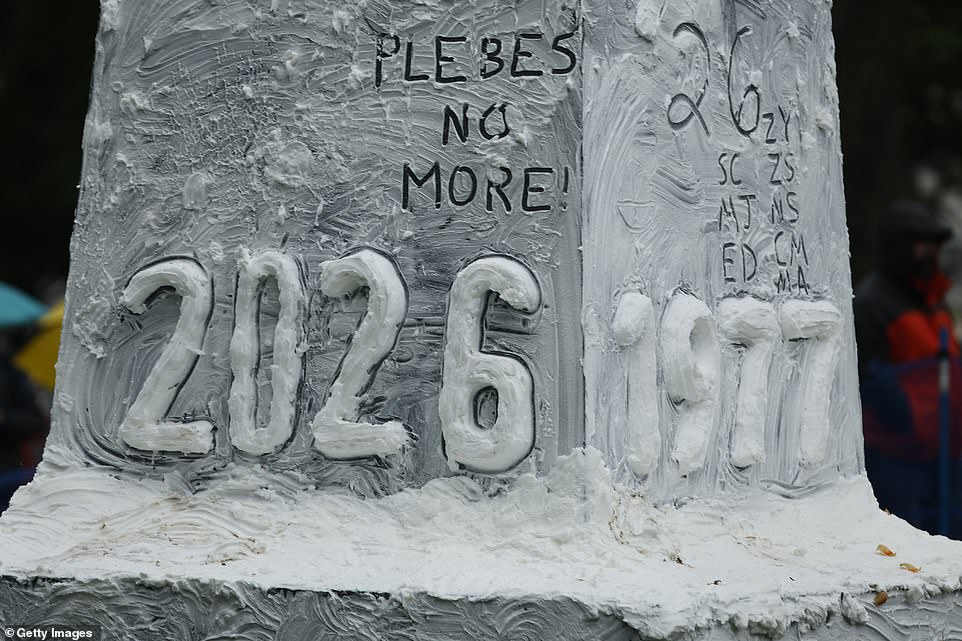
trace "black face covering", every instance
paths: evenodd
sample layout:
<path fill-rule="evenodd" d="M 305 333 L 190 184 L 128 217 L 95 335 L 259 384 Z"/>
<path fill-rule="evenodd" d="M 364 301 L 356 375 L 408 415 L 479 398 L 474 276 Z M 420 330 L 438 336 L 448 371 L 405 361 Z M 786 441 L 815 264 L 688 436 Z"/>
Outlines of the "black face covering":
<path fill-rule="evenodd" d="M 938 269 L 938 260 L 936 255 L 920 257 L 911 256 L 910 261 L 911 276 L 913 280 L 921 280 L 926 281 L 932 278 Z"/>
<path fill-rule="evenodd" d="M 913 246 L 918 240 L 940 245 L 951 237 L 952 231 L 923 206 L 912 203 L 895 205 L 883 213 L 879 220 L 879 263 L 880 269 L 896 280 L 910 287 L 916 280 L 928 280 L 938 272 L 937 256 L 914 257 Z"/>

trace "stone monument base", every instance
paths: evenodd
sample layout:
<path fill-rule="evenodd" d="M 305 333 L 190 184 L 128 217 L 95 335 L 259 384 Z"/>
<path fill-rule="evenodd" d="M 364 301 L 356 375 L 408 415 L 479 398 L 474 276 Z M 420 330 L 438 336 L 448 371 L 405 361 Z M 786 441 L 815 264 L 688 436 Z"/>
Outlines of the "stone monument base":
<path fill-rule="evenodd" d="M 482 487 L 466 476 L 435 480 L 422 487 L 371 501 L 328 491 L 304 491 L 258 468 L 229 468 L 206 490 L 192 494 L 185 479 L 145 480 L 105 469 L 41 469 L 37 480 L 19 492 L 0 522 L 0 607 L 5 625 L 98 625 L 107 639 L 386 639 L 451 640 L 498 639 L 749 639 L 758 635 L 799 639 L 953 639 L 962 637 L 962 543 L 928 535 L 879 510 L 865 476 L 843 480 L 795 495 L 785 486 L 658 506 L 638 491 L 613 485 L 599 453 L 590 449 L 563 458 L 543 480 L 527 474 L 499 488 Z"/>

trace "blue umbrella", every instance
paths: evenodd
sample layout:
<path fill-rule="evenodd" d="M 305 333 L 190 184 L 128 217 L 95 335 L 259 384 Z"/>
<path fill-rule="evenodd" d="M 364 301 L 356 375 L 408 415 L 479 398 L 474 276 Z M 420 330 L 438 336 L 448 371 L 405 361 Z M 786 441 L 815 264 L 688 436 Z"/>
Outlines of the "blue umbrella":
<path fill-rule="evenodd" d="M 0 282 L 0 329 L 29 324 L 41 317 L 46 311 L 43 305 L 28 295 L 9 285 Z"/>

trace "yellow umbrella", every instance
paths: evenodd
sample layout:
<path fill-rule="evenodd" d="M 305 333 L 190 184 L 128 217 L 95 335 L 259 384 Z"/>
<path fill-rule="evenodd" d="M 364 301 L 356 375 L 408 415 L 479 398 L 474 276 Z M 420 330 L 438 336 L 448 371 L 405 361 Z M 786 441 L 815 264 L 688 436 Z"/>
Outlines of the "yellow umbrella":
<path fill-rule="evenodd" d="M 60 341 L 61 328 L 64 314 L 64 303 L 62 301 L 49 309 L 37 322 L 38 332 L 16 355 L 14 359 L 15 364 L 37 384 L 49 390 L 53 390 L 55 379 L 55 366 L 57 361 Z"/>

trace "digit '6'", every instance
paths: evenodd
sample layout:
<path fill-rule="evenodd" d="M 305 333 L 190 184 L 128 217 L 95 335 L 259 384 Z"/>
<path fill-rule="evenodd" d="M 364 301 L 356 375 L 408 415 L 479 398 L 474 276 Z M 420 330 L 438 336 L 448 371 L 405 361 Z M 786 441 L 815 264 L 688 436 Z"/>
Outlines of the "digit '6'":
<path fill-rule="evenodd" d="M 482 352 L 483 324 L 489 293 L 494 292 L 515 309 L 530 313 L 536 312 L 541 303 L 540 287 L 533 273 L 518 260 L 505 256 L 490 256 L 475 260 L 458 273 L 450 291 L 439 407 L 448 465 L 454 470 L 460 465 L 477 472 L 494 473 L 506 471 L 524 459 L 532 449 L 535 435 L 532 375 L 525 364 L 514 356 Z M 497 390 L 497 418 L 488 430 L 478 424 L 475 407 L 479 394 L 490 388 Z"/>

